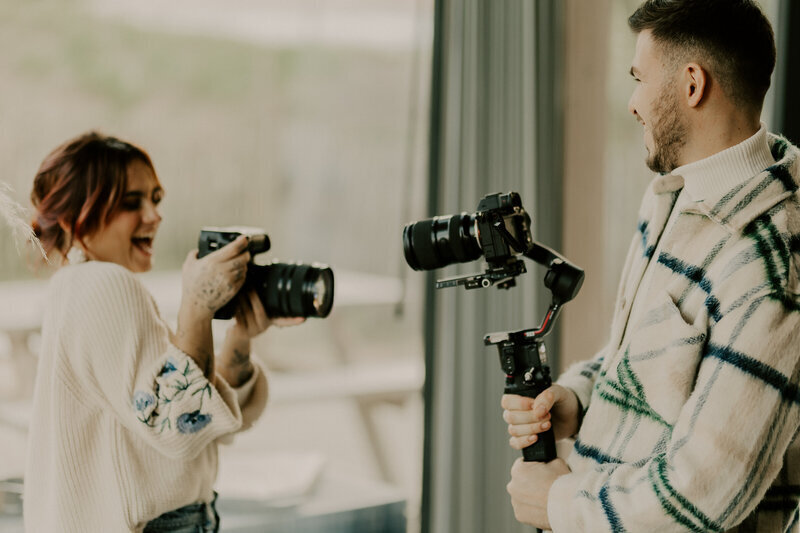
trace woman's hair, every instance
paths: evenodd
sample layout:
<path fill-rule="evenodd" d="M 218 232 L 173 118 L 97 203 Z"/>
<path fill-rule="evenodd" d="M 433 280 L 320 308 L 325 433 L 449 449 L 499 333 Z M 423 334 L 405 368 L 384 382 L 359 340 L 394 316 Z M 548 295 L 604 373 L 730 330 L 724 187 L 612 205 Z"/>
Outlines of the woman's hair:
<path fill-rule="evenodd" d="M 56 250 L 65 257 L 73 242 L 93 233 L 109 221 L 119 208 L 127 187 L 128 168 L 133 161 L 142 161 L 155 173 L 150 157 L 144 150 L 124 141 L 95 132 L 89 132 L 70 140 L 58 147 L 44 159 L 35 177 L 30 199 L 36 210 L 32 224 L 35 233 L 48 253 Z"/>

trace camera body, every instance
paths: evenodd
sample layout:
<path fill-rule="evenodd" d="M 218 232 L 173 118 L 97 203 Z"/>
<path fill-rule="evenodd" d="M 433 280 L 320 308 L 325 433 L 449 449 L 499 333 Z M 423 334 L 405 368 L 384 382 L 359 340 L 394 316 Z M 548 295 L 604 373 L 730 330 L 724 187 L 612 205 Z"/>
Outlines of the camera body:
<path fill-rule="evenodd" d="M 509 288 L 515 285 L 515 277 L 526 272 L 524 262 L 516 256 L 527 253 L 533 246 L 531 230 L 531 218 L 522 206 L 520 195 L 516 192 L 487 194 L 479 201 L 476 212 L 434 217 L 406 225 L 403 234 L 404 252 L 407 263 L 415 270 L 429 270 L 443 267 L 456 262 L 468 262 L 484 256 L 487 264 L 486 273 L 446 279 L 437 281 L 437 288 L 462 285 L 469 289 L 485 287 L 495 284 L 500 288 Z"/>
<path fill-rule="evenodd" d="M 533 241 L 531 231 L 531 218 L 522 206 L 520 195 L 514 191 L 506 194 L 498 193 L 486 195 L 480 201 L 474 216 L 476 220 L 478 241 L 485 259 L 490 267 L 500 267 L 512 260 L 516 260 L 515 256 L 526 252 Z"/>
<path fill-rule="evenodd" d="M 255 256 L 269 250 L 271 245 L 270 240 L 265 231 L 259 228 L 240 226 L 206 227 L 201 229 L 198 241 L 198 257 L 201 258 L 223 247 L 242 235 L 248 236 L 248 249 L 251 254 L 243 287 L 239 292 L 255 290 L 269 318 L 286 317 L 312 317 L 325 318 L 330 312 L 333 304 L 334 286 L 333 271 L 329 266 L 317 263 L 307 264 L 297 262 L 291 263 L 272 262 L 264 265 L 255 264 Z M 236 295 L 214 314 L 215 319 L 230 319 L 236 314 Z"/>

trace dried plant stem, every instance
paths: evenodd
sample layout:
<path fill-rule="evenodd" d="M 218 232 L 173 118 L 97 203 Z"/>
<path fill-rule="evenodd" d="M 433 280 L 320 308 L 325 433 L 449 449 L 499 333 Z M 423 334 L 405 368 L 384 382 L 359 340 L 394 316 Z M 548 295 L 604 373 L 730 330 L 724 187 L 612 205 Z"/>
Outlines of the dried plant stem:
<path fill-rule="evenodd" d="M 12 189 L 4 183 L 0 182 L 0 220 L 4 220 L 11 230 L 14 238 L 18 253 L 20 252 L 20 243 L 27 241 L 34 245 L 44 258 L 49 263 L 46 253 L 31 227 L 27 222 L 26 211 L 21 205 L 11 198 L 10 193 Z"/>

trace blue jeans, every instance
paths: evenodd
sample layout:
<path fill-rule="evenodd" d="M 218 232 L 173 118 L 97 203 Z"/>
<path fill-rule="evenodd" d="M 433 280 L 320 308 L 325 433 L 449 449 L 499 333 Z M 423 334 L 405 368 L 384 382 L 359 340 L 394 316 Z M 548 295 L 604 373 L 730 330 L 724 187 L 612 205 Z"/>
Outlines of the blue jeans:
<path fill-rule="evenodd" d="M 216 511 L 215 503 L 217 496 L 215 491 L 213 500 L 209 503 L 203 503 L 191 504 L 163 514 L 147 523 L 144 529 L 144 533 L 215 533 L 219 531 L 219 517 Z"/>

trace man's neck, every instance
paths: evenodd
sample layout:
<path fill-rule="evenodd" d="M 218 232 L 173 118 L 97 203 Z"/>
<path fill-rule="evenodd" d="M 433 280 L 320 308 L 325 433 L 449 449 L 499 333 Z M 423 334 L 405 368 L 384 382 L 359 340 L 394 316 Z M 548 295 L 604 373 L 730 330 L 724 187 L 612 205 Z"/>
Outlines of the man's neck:
<path fill-rule="evenodd" d="M 686 165 L 704 159 L 738 144 L 754 135 L 760 128 L 760 121 L 758 117 L 750 118 L 740 114 L 712 115 L 706 115 L 694 124 L 693 132 L 684 148 L 681 159 L 680 166 Z"/>

